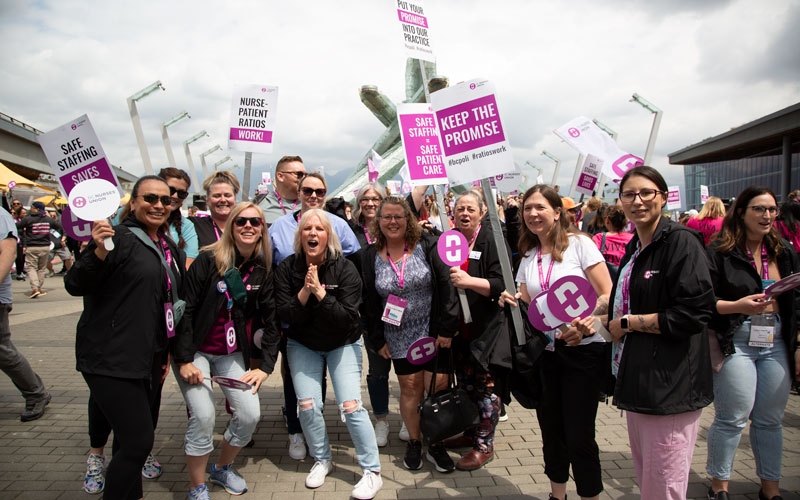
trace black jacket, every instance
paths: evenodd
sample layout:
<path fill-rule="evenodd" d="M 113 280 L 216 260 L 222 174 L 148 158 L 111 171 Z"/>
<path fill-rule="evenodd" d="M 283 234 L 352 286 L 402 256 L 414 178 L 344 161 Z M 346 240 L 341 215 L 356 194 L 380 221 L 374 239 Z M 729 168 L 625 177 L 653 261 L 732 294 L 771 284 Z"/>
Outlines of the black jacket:
<path fill-rule="evenodd" d="M 325 286 L 326 295 L 321 302 L 312 294 L 304 307 L 300 302 L 297 295 L 304 285 L 308 266 L 303 255 L 293 254 L 280 263 L 276 275 L 276 302 L 279 318 L 284 323 L 289 325 L 284 331 L 287 337 L 295 340 L 310 349 L 327 352 L 355 342 L 359 339 L 362 330 L 359 320 L 359 309 L 361 298 L 361 280 L 355 267 L 347 258 L 328 259 L 318 267 L 319 283 Z"/>
<path fill-rule="evenodd" d="M 712 375 L 708 341 L 704 333 L 715 303 L 711 280 L 701 234 L 662 217 L 656 229 L 651 243 L 643 249 L 633 265 L 630 281 L 630 315 L 657 313 L 661 334 L 635 332 L 627 333 L 614 394 L 614 404 L 624 410 L 647 414 L 678 414 L 703 408 L 713 401 Z M 640 240 L 635 233 L 620 264 L 621 271 L 630 260 Z M 621 275 L 610 295 L 615 298 L 618 284 L 624 279 Z M 610 307 L 609 320 L 613 318 L 613 307 Z"/>
<path fill-rule="evenodd" d="M 716 300 L 734 301 L 746 296 L 763 292 L 761 278 L 744 251 L 736 247 L 729 253 L 718 252 L 719 242 L 712 242 L 707 249 L 710 262 L 710 269 Z M 795 374 L 794 351 L 796 346 L 797 312 L 800 308 L 800 291 L 795 289 L 777 296 L 777 303 L 782 322 L 781 335 L 786 346 L 791 369 L 790 373 Z M 728 356 L 734 353 L 733 336 L 735 332 L 748 316 L 743 314 L 722 315 L 717 313 L 715 307 L 709 327 L 714 330 L 724 355 Z M 785 277 L 800 271 L 800 263 L 789 242 L 783 240 L 784 249 L 777 255 L 776 261 L 781 276 Z"/>
<path fill-rule="evenodd" d="M 199 248 L 215 243 L 218 239 L 213 220 L 210 216 L 198 217 L 200 216 L 193 216 L 187 218 L 194 224 L 196 233 L 198 238 L 198 244 Z M 222 230 L 217 229 L 221 237 Z"/>
<path fill-rule="evenodd" d="M 94 253 L 96 246 L 92 240 L 65 277 L 65 288 L 72 296 L 84 296 L 84 310 L 77 324 L 76 349 L 76 369 L 84 373 L 131 379 L 149 379 L 151 372 L 151 365 L 157 354 L 167 350 L 167 339 L 163 304 L 167 301 L 167 275 L 157 251 L 144 243 L 128 228 L 132 226 L 144 228 L 135 218 L 130 217 L 114 228 L 116 234 L 112 237 L 115 247 L 102 262 Z M 173 259 L 172 271 L 178 283 L 171 283 L 181 299 L 186 255 L 166 236 Z"/>
<path fill-rule="evenodd" d="M 251 351 L 251 345 L 247 330 L 252 335 L 258 327 L 264 330 L 260 346 L 262 355 L 259 368 L 268 374 L 273 372 L 280 338 L 275 317 L 274 286 L 274 273 L 266 268 L 261 258 L 245 261 L 236 251 L 236 263 L 244 276 L 252 265 L 252 271 L 247 280 L 247 298 L 243 306 L 233 303 L 232 312 L 238 345 L 246 367 L 250 367 L 250 358 L 255 357 Z M 187 274 L 185 292 L 186 309 L 173 345 L 174 362 L 181 363 L 192 362 L 217 317 L 226 306 L 227 300 L 226 295 L 218 290 L 217 285 L 223 279 L 217 270 L 213 253 L 209 251 L 202 251 L 191 266 Z"/>
<path fill-rule="evenodd" d="M 27 215 L 17 223 L 18 234 L 24 247 L 49 247 L 51 242 L 51 229 L 55 229 L 59 234 L 64 234 L 64 230 L 59 222 L 49 216 L 36 213 Z"/>
<path fill-rule="evenodd" d="M 422 248 L 429 266 L 432 271 L 433 284 L 431 306 L 431 317 L 429 323 L 429 336 L 434 337 L 440 336 L 451 338 L 457 333 L 459 326 L 459 308 L 457 294 L 450 281 L 449 274 L 449 268 L 439 257 L 437 249 L 437 238 L 423 232 L 419 244 Z M 381 319 L 384 306 L 384 300 L 377 292 L 375 285 L 375 260 L 377 256 L 377 248 L 375 243 L 363 250 L 361 264 L 361 269 L 364 285 L 363 297 L 365 305 L 363 309 L 367 327 L 367 336 L 370 348 L 378 352 L 386 343 L 384 332 L 384 323 Z"/>

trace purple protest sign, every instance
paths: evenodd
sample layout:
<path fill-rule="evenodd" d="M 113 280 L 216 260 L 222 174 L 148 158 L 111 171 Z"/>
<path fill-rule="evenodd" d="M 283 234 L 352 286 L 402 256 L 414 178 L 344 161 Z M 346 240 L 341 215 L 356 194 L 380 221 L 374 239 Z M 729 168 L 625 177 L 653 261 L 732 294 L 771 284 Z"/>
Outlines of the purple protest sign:
<path fill-rule="evenodd" d="M 16 186 L 16 182 L 12 180 L 10 181 L 9 181 L 7 185 L 9 189 L 14 189 Z"/>
<path fill-rule="evenodd" d="M 408 169 L 411 186 L 421 185 L 442 184 L 447 182 L 447 174 L 444 165 L 439 137 L 434 115 L 428 103 L 404 103 L 398 105 L 397 109 L 402 141 L 404 147 L 406 162 Z"/>
<path fill-rule="evenodd" d="M 504 131 L 498 115 L 496 99 L 494 95 L 488 95 L 437 111 L 436 116 L 442 137 L 443 149 L 449 157 L 471 150 L 488 146 L 505 141 Z"/>
<path fill-rule="evenodd" d="M 118 188 L 119 183 L 108 161 L 97 136 L 87 116 L 83 115 L 73 121 L 37 137 L 42 149 L 59 181 L 62 193 L 67 199 L 75 186 L 85 181 L 97 179 L 103 179 Z"/>
<path fill-rule="evenodd" d="M 449 230 L 441 234 L 437 243 L 437 248 L 439 255 L 443 262 L 449 266 L 460 266 L 463 262 L 467 260 L 469 253 L 469 245 L 463 234 L 456 230 Z"/>
<path fill-rule="evenodd" d="M 799 286 L 800 286 L 800 273 L 795 273 L 780 280 L 767 287 L 764 291 L 765 294 L 769 296 L 776 295 L 783 293 Z"/>
<path fill-rule="evenodd" d="M 578 276 L 565 276 L 556 281 L 548 290 L 547 303 L 551 313 L 561 321 L 568 323 L 577 318 L 582 318 L 590 315 L 596 306 L 597 296 L 590 282 L 585 278 Z"/>
<path fill-rule="evenodd" d="M 407 352 L 406 358 L 411 364 L 418 365 L 424 364 L 433 359 L 436 353 L 436 340 L 432 337 L 424 337 L 412 343 Z"/>
<path fill-rule="evenodd" d="M 63 209 L 61 217 L 61 223 L 66 234 L 73 239 L 82 242 L 91 240 L 91 235 L 92 223 L 79 218 L 74 214 L 72 212 L 68 206 Z"/>
<path fill-rule="evenodd" d="M 548 291 L 542 291 L 533 298 L 530 303 L 528 309 L 528 318 L 531 324 L 537 329 L 543 332 L 548 331 L 554 328 L 546 323 L 546 316 L 540 310 L 537 305 L 537 300 L 539 297 L 547 295 Z"/>

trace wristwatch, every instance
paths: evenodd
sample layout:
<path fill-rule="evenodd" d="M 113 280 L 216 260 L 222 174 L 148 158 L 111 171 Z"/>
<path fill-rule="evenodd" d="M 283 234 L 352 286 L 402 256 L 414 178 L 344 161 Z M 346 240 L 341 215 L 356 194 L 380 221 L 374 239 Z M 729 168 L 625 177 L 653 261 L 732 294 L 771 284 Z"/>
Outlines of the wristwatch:
<path fill-rule="evenodd" d="M 631 331 L 629 324 L 628 315 L 625 315 L 620 318 L 620 325 L 622 330 L 627 333 Z"/>

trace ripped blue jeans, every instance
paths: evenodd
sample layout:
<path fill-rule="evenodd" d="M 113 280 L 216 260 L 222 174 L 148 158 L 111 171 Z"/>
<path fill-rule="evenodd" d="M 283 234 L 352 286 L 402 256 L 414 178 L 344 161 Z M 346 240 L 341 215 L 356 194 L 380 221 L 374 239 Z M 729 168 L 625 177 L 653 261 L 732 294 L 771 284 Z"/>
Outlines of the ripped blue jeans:
<path fill-rule="evenodd" d="M 322 413 L 323 403 L 321 386 L 326 362 L 339 411 L 343 416 L 355 448 L 357 459 L 362 469 L 376 472 L 380 472 L 379 454 L 373 426 L 367 410 L 363 406 L 361 399 L 362 347 L 361 340 L 343 346 L 330 351 L 315 351 L 292 339 L 288 339 L 287 350 L 292 380 L 298 400 L 298 412 L 303 431 L 311 456 L 320 461 L 330 461 L 332 457 L 328 434 Z"/>

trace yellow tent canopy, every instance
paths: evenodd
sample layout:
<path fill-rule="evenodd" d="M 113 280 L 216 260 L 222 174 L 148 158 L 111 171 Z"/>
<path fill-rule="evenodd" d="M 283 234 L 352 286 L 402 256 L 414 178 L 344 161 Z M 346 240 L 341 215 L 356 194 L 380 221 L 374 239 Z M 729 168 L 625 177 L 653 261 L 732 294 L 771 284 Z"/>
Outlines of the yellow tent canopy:
<path fill-rule="evenodd" d="M 52 189 L 40 185 L 12 171 L 1 162 L 0 163 L 0 190 L 9 190 L 8 185 L 12 180 L 17 186 L 24 187 L 34 187 L 42 189 L 52 193 Z"/>
<path fill-rule="evenodd" d="M 42 196 L 32 201 L 43 202 L 46 206 L 57 205 L 61 206 L 69 204 L 67 200 L 60 195 L 60 193 L 53 193 L 55 194 Z"/>

